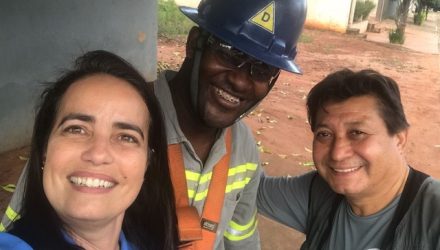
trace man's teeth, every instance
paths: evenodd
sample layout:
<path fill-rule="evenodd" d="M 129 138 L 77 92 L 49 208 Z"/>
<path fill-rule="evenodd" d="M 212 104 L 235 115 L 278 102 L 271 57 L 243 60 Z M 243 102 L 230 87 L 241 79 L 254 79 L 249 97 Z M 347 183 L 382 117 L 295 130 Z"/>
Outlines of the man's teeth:
<path fill-rule="evenodd" d="M 70 179 L 71 183 L 76 184 L 74 185 L 84 186 L 92 188 L 110 188 L 114 186 L 115 184 L 112 182 L 111 182 L 104 180 L 95 178 L 81 177 L 72 176 Z"/>
<path fill-rule="evenodd" d="M 348 169 L 339 169 L 333 168 L 334 171 L 340 173 L 347 173 L 355 171 L 361 167 L 359 166 L 360 167 L 356 167 Z"/>
<path fill-rule="evenodd" d="M 223 98 L 224 99 L 232 103 L 237 103 L 239 102 L 239 98 L 235 97 L 224 91 L 218 88 L 215 88 L 217 94 Z"/>

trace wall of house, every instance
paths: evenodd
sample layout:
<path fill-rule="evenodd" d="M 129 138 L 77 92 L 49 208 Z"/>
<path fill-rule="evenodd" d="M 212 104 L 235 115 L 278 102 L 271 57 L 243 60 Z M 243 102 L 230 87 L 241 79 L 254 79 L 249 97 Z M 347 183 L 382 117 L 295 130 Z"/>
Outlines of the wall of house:
<path fill-rule="evenodd" d="M 87 0 L 64 1 L 54 0 L 15 0 L 13 1 L 0 1 L 0 139 L 0 152 L 24 146 L 29 144 L 33 125 L 35 104 L 42 89 L 41 82 L 54 80 L 62 69 L 70 67 L 74 58 L 88 50 L 103 49 L 114 52 L 125 58 L 136 66 L 148 80 L 156 79 L 156 43 L 157 31 L 156 8 L 157 4 L 156 0 L 133 0 L 129 1 Z"/>
<path fill-rule="evenodd" d="M 323 0 L 308 0 L 307 3 L 308 5 L 307 10 L 306 27 L 328 30 L 331 30 L 339 32 L 346 32 L 348 25 L 350 16 L 350 12 L 352 0 L 338 0 L 336 5 L 335 1 Z"/>
<path fill-rule="evenodd" d="M 200 1 L 201 0 L 175 0 L 176 4 L 180 6 L 182 6 L 195 7 L 195 9 L 198 5 Z M 172 1 L 170 0 L 165 0 L 168 1 Z"/>

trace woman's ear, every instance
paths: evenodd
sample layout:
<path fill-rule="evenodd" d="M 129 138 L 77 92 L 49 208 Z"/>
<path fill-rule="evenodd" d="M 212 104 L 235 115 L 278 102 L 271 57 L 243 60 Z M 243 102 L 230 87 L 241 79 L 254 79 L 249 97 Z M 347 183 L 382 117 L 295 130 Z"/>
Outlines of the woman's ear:
<path fill-rule="evenodd" d="M 192 58 L 194 54 L 197 47 L 197 41 L 200 34 L 200 28 L 196 26 L 193 26 L 189 32 L 187 39 L 186 48 L 186 57 L 188 58 Z"/>

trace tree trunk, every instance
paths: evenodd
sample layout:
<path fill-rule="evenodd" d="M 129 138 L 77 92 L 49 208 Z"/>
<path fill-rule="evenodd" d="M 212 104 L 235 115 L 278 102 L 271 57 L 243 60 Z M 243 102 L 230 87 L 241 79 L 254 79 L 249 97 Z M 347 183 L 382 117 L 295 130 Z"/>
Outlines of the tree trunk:
<path fill-rule="evenodd" d="M 396 31 L 401 32 L 401 34 L 404 34 L 405 32 L 407 19 L 409 10 L 409 5 L 410 7 L 411 0 L 400 0 L 397 9 L 395 21 L 396 25 Z"/>
<path fill-rule="evenodd" d="M 426 21 L 428 17 L 429 8 L 430 7 L 426 6 L 426 10 L 425 21 Z"/>

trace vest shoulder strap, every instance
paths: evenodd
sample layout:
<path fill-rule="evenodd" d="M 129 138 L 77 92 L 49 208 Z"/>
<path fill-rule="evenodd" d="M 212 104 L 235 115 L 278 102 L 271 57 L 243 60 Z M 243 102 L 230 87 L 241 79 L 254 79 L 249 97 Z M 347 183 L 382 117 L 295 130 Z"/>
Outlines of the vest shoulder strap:
<path fill-rule="evenodd" d="M 227 128 L 225 132 L 226 153 L 214 167 L 210 183 L 201 218 L 194 216 L 184 218 L 184 214 L 195 214 L 192 212 L 188 213 L 188 209 L 194 211 L 198 211 L 193 207 L 189 206 L 187 186 L 183 157 L 180 144 L 173 144 L 168 146 L 169 161 L 171 177 L 175 194 L 178 222 L 180 240 L 185 242 L 181 245 L 180 249 L 213 249 L 216 237 L 216 232 L 221 218 L 228 176 L 229 165 L 232 146 L 232 135 L 231 128 Z M 198 224 L 202 231 L 196 230 L 193 226 Z M 183 228 L 186 226 L 192 225 L 188 228 Z M 185 211 L 185 213 L 181 213 L 178 211 Z M 201 232 L 200 237 L 197 232 Z"/>
<path fill-rule="evenodd" d="M 397 207 L 390 224 L 387 230 L 384 238 L 384 242 L 382 244 L 382 249 L 384 249 L 392 243 L 394 239 L 394 235 L 397 227 L 405 214 L 408 210 L 425 179 L 429 177 L 428 175 L 424 173 L 409 167 L 409 172 L 408 177 L 403 190 Z"/>

